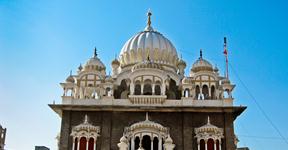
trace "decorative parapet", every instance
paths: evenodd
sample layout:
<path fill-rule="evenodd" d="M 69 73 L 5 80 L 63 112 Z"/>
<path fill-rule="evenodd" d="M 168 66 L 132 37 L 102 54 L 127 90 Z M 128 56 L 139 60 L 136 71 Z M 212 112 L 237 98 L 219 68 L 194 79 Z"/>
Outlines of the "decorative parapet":
<path fill-rule="evenodd" d="M 165 101 L 167 97 L 166 95 L 129 95 L 129 100 L 130 100 L 132 104 L 163 104 Z"/>
<path fill-rule="evenodd" d="M 129 99 L 114 99 L 111 97 L 104 97 L 101 99 L 68 99 L 62 100 L 62 104 L 67 105 L 87 105 L 92 106 L 90 105 L 101 106 L 148 106 L 171 107 L 169 106 L 178 107 L 204 107 L 202 106 L 211 107 L 228 107 L 233 106 L 233 99 L 217 100 L 201 100 L 185 99 L 187 98 L 180 100 L 167 100 L 166 97 L 151 98 L 145 97 L 144 99 L 141 95 L 141 97 L 129 97 Z"/>

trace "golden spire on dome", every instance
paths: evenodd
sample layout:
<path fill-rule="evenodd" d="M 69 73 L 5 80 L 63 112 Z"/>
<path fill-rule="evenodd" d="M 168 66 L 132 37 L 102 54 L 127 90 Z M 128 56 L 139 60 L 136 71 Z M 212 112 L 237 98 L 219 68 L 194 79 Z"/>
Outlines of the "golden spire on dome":
<path fill-rule="evenodd" d="M 147 13 L 148 18 L 147 21 L 147 25 L 145 29 L 145 31 L 153 31 L 153 29 L 151 25 L 151 19 L 152 13 L 150 9 L 149 9 Z"/>
<path fill-rule="evenodd" d="M 148 27 L 152 26 L 151 25 L 151 19 L 152 13 L 150 9 L 149 9 L 147 13 L 148 18 L 147 23 Z"/>

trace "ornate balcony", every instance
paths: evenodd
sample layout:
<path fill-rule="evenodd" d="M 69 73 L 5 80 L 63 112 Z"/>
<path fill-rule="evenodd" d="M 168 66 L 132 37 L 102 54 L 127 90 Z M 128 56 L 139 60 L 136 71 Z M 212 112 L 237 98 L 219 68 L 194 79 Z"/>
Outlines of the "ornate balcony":
<path fill-rule="evenodd" d="M 167 97 L 166 95 L 129 95 L 129 99 L 132 104 L 163 104 L 165 101 Z"/>

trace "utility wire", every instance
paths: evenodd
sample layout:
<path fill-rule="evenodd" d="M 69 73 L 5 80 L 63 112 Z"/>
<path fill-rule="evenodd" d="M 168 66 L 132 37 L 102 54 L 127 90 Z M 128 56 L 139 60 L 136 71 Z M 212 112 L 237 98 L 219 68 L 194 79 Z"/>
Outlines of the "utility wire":
<path fill-rule="evenodd" d="M 250 138 L 261 139 L 266 139 L 279 140 L 284 140 L 280 137 L 270 137 L 262 136 L 248 135 L 239 135 L 237 136 Z"/>
<path fill-rule="evenodd" d="M 236 77 L 240 82 L 245 89 L 246 91 L 252 99 L 260 111 L 264 116 L 266 119 L 270 124 L 276 131 L 285 143 L 288 145 L 288 142 L 286 138 L 285 138 L 277 127 L 268 116 L 264 110 L 253 95 L 252 94 L 248 88 L 245 84 L 241 79 L 237 72 L 236 71 L 233 67 L 232 64 L 229 63 L 229 65 L 231 69 L 235 75 Z"/>

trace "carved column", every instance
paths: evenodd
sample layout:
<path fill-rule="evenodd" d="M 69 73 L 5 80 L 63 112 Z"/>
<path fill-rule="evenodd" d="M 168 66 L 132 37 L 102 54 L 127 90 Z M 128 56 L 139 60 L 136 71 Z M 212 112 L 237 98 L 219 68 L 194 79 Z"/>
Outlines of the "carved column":
<path fill-rule="evenodd" d="M 158 136 L 159 137 L 158 150 L 162 150 L 162 137 Z"/>
<path fill-rule="evenodd" d="M 208 140 L 206 138 L 205 141 L 205 150 L 208 150 L 208 145 L 207 144 Z"/>
<path fill-rule="evenodd" d="M 89 139 L 86 138 L 86 150 L 88 150 L 89 144 Z"/>
<path fill-rule="evenodd" d="M 96 150 L 97 142 L 95 138 L 94 143 L 94 150 Z"/>
<path fill-rule="evenodd" d="M 75 138 L 73 136 L 73 143 L 72 141 L 73 146 L 72 144 L 72 150 L 75 150 Z"/>

